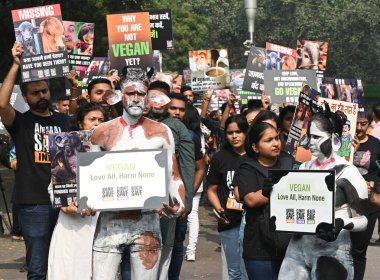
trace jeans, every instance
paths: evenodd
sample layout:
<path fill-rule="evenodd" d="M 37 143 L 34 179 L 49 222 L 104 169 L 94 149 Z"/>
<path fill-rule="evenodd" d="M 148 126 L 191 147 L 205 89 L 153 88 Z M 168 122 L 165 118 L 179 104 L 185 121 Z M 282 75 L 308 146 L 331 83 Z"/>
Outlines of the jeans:
<path fill-rule="evenodd" d="M 278 277 L 279 271 L 281 266 L 281 262 L 279 261 L 263 260 L 244 260 L 245 262 L 245 266 L 248 276 L 249 279 L 260 280 L 276 280 Z"/>
<path fill-rule="evenodd" d="M 199 204 L 201 196 L 201 192 L 199 192 L 194 195 L 193 200 L 193 204 L 192 210 L 188 217 L 189 237 L 189 242 L 187 247 L 186 254 L 195 254 L 196 250 L 197 240 L 198 242 L 199 226 L 199 213 L 198 215 Z"/>
<path fill-rule="evenodd" d="M 228 271 L 229 279 L 241 279 L 242 275 L 240 267 L 242 259 L 241 256 L 239 240 L 239 231 L 240 227 L 236 227 L 231 229 L 223 231 L 219 233 L 222 247 L 226 258 Z"/>
<path fill-rule="evenodd" d="M 59 213 L 59 209 L 55 209 L 50 205 L 27 205 L 19 204 L 19 221 L 21 232 L 25 242 L 27 250 L 26 257 L 26 262 L 28 270 L 27 280 L 46 279 L 49 248 L 51 238 Z"/>
<path fill-rule="evenodd" d="M 185 239 L 186 232 L 187 228 L 187 219 L 183 220 L 181 220 L 177 219 L 176 223 L 176 227 L 175 238 L 173 247 L 171 260 L 169 270 L 169 275 L 168 279 L 171 280 L 178 280 L 179 278 L 180 273 L 182 265 L 184 254 L 184 249 L 183 242 Z"/>
<path fill-rule="evenodd" d="M 242 279 L 247 280 L 245 279 L 249 279 L 247 273 L 245 266 L 245 263 L 243 259 L 243 248 L 244 232 L 246 223 L 246 219 L 245 218 L 246 214 L 245 209 L 242 214 L 242 219 L 240 224 L 239 235 L 240 254 L 241 259 L 241 263 L 240 267 L 242 275 Z"/>

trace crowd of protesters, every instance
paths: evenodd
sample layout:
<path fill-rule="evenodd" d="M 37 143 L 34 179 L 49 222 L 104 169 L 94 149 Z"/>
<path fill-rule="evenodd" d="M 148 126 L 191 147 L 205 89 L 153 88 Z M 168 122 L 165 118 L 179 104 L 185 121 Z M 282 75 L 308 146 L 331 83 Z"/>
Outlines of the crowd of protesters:
<path fill-rule="evenodd" d="M 380 104 L 373 105 L 372 111 L 362 103 L 357 120 L 357 132 L 351 143 L 355 151 L 353 165 L 337 155 L 334 139 L 342 135 L 343 127 L 347 120 L 343 114 L 332 113 L 327 109 L 312 115 L 307 134 L 314 159 L 300 165 L 285 149 L 285 143 L 291 127 L 295 106 L 288 104 L 270 104 L 268 93 L 259 100 L 250 100 L 246 106 L 238 108 L 235 94 L 231 93 L 227 102 L 220 109 L 210 112 L 209 105 L 213 92 L 212 88 L 204 94 L 200 108 L 194 107 L 194 94 L 189 86 L 183 86 L 178 94 L 173 92 L 172 77 L 151 80 L 152 73 L 133 68 L 127 69 L 119 76 L 112 75 L 92 80 L 88 85 L 86 98 L 77 94 L 77 82 L 75 70 L 67 77 L 72 85 L 70 98 L 59 98 L 54 111 L 50 108 L 51 94 L 48 80 L 20 83 L 21 93 L 31 109 L 22 115 L 10 105 L 10 98 L 20 67 L 20 58 L 24 50 L 17 41 L 12 48 L 13 64 L 0 89 L 0 118 L 14 141 L 17 164 L 13 164 L 16 173 L 13 197 L 15 227 L 14 238 L 25 240 L 28 279 L 157 279 L 179 279 L 183 260 L 195 262 L 203 257 L 196 252 L 199 228 L 198 211 L 201 195 L 206 197 L 218 222 L 217 229 L 228 279 L 363 279 L 366 265 L 366 253 L 378 216 L 380 204 L 379 166 L 380 154 Z M 78 200 L 60 209 L 52 207 L 49 191 L 51 173 L 46 144 L 48 133 L 53 133 L 80 130 L 92 130 L 92 151 L 115 151 L 163 148 L 168 149 L 169 185 L 170 201 L 165 202 L 160 210 L 98 211 L 88 206 L 78 212 Z M 313 170 L 336 170 L 335 224 L 318 227 L 315 235 L 287 235 L 282 243 L 274 242 L 273 233 L 268 230 L 269 212 L 268 200 L 273 184 L 268 177 L 268 169 L 289 169 L 294 168 Z M 123 99 L 117 104 L 108 103 L 107 96 L 117 87 L 121 89 Z M 183 248 L 187 230 L 189 237 L 188 247 Z"/>

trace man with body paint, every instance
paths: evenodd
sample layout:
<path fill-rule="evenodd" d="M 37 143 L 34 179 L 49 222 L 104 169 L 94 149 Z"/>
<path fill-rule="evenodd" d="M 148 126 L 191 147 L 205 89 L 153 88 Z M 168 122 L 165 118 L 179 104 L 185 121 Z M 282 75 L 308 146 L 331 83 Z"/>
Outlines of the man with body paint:
<path fill-rule="evenodd" d="M 173 208 L 164 202 L 164 210 L 143 210 L 104 212 L 100 214 L 93 246 L 93 279 L 115 279 L 124 253 L 129 255 L 132 279 L 156 279 L 161 255 L 161 244 L 160 213 L 167 218 L 175 218 L 181 215 L 183 209 L 185 196 L 183 183 L 179 175 L 176 158 L 174 153 L 175 149 L 173 136 L 170 130 L 166 125 L 153 121 L 142 116 L 147 99 L 148 76 L 140 69 L 129 68 L 121 83 L 123 110 L 123 115 L 95 128 L 92 138 L 92 143 L 100 146 L 107 151 L 114 151 L 144 149 L 168 149 L 168 167 L 169 189 L 170 196 L 173 201 Z"/>
<path fill-rule="evenodd" d="M 279 273 L 279 279 L 352 279 L 354 275 L 352 256 L 350 252 L 351 246 L 350 232 L 356 232 L 365 230 L 367 225 L 367 219 L 363 214 L 363 201 L 368 197 L 367 184 L 355 166 L 336 154 L 340 146 L 338 140 L 341 136 L 343 125 L 341 119 L 327 108 L 325 113 L 318 112 L 312 116 L 310 125 L 308 129 L 308 134 L 310 141 L 309 147 L 315 159 L 302 164 L 299 169 L 310 170 L 336 170 L 335 209 L 335 224 L 320 223 L 317 227 L 315 235 L 294 236 L 289 245 Z"/>

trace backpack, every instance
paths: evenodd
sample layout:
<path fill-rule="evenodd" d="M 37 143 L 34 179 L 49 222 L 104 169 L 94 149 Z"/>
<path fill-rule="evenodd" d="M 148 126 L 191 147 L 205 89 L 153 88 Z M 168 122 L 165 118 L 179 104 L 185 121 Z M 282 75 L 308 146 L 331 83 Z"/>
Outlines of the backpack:
<path fill-rule="evenodd" d="M 4 134 L 0 134 L 0 163 L 4 166 L 9 169 L 11 169 L 10 158 L 10 151 L 13 145 L 13 143 L 11 139 L 8 135 Z"/>
<path fill-rule="evenodd" d="M 274 221 L 271 221 L 269 204 L 267 204 L 264 209 L 264 212 L 262 216 L 258 218 L 258 222 L 259 230 L 263 239 L 266 245 L 276 251 L 280 255 L 285 253 L 291 238 L 292 238 L 292 234 L 281 232 L 275 232 L 275 226 Z M 294 162 L 294 158 L 290 157 L 280 157 L 280 169 L 292 169 Z M 256 169 L 255 170 L 259 173 L 265 177 L 268 177 L 268 170 L 264 168 L 259 164 L 255 161 L 250 161 L 245 163 Z"/>

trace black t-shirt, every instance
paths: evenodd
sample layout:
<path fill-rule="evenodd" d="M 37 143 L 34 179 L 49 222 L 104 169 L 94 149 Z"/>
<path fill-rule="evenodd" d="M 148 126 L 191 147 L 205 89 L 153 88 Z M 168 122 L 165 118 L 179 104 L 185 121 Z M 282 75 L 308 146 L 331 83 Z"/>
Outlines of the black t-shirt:
<path fill-rule="evenodd" d="M 375 181 L 377 186 L 379 185 L 379 168 L 377 165 L 376 161 L 380 159 L 380 140 L 368 134 L 368 139 L 365 143 L 360 143 L 359 147 L 357 151 L 354 155 L 353 163 L 358 169 L 360 173 L 366 181 Z"/>
<path fill-rule="evenodd" d="M 15 144 L 17 161 L 17 168 L 15 176 L 15 186 L 12 201 L 17 204 L 51 204 L 47 189 L 51 179 L 50 155 L 48 151 L 48 134 L 68 131 L 69 127 L 69 116 L 51 111 L 52 115 L 47 117 L 42 117 L 34 115 L 29 111 L 22 114 L 16 110 L 15 120 L 12 126 L 6 126 L 6 128 L 11 135 Z"/>
<path fill-rule="evenodd" d="M 228 198 L 235 199 L 233 188 L 232 181 L 234 174 L 238 167 L 240 155 L 226 149 L 222 149 L 216 153 L 212 159 L 210 166 L 209 172 L 207 176 L 207 185 L 218 185 L 217 192 L 221 205 L 225 211 L 226 216 L 230 222 L 227 226 L 218 222 L 218 232 L 234 228 L 235 227 L 240 226 L 242 215 L 242 211 L 229 209 L 227 208 L 227 204 Z"/>
<path fill-rule="evenodd" d="M 262 260 L 267 260 L 282 259 L 284 256 L 279 256 L 273 247 L 268 246 L 259 228 L 260 226 L 258 220 L 259 218 L 263 218 L 264 210 L 267 205 L 261 206 L 262 207 L 251 208 L 244 205 L 244 209 L 246 210 L 246 223 L 244 235 L 243 250 L 243 256 L 245 259 Z M 245 196 L 250 193 L 259 191 L 262 188 L 265 177 L 262 173 L 258 172 L 258 170 L 248 163 L 255 160 L 256 164 L 260 164 L 256 159 L 245 157 L 245 160 L 240 165 L 236 173 L 234 180 L 236 183 L 238 188 L 240 199 L 242 202 Z M 276 164 L 269 168 L 262 166 L 263 169 L 281 169 L 280 160 L 278 160 Z"/>

